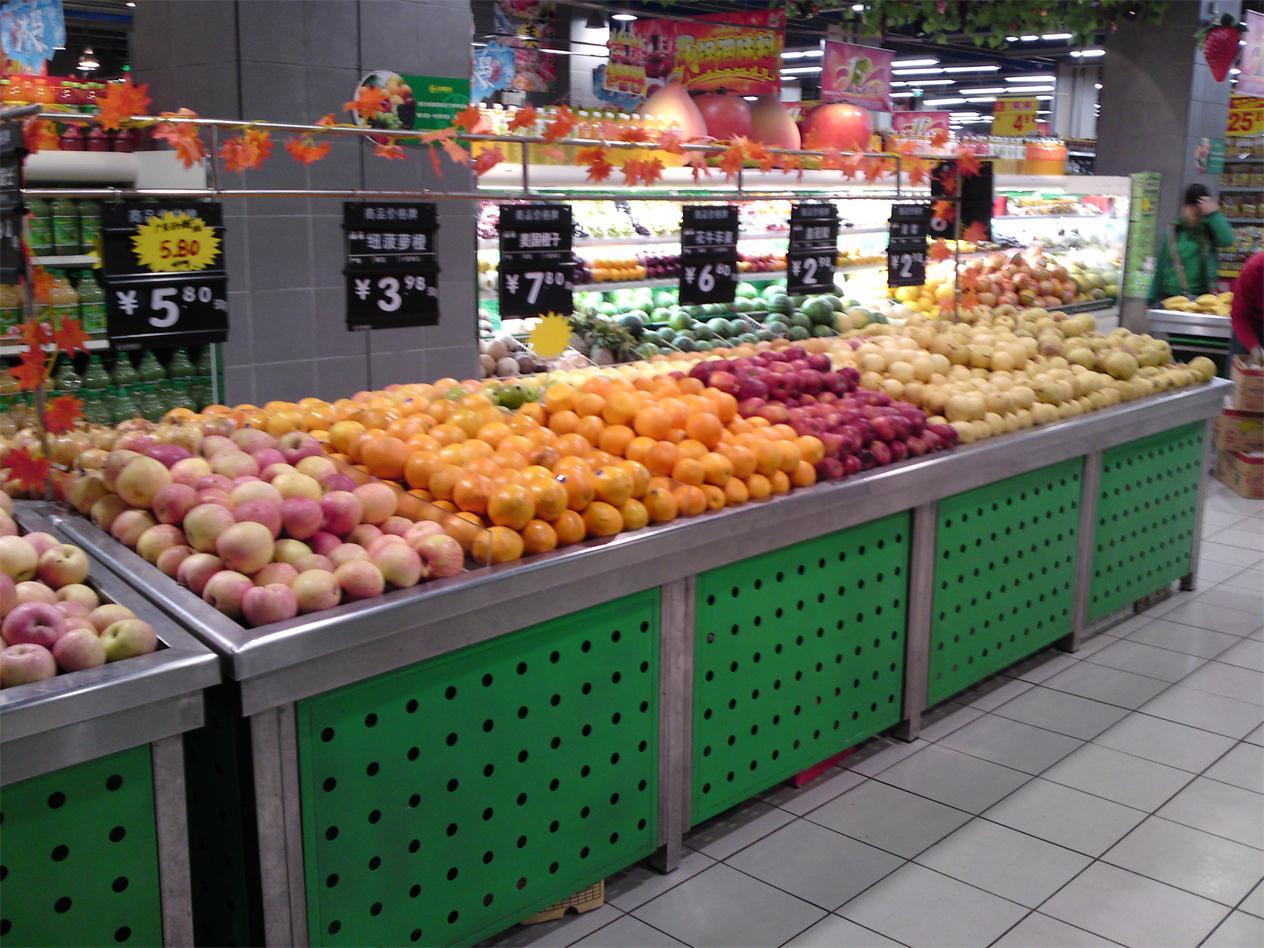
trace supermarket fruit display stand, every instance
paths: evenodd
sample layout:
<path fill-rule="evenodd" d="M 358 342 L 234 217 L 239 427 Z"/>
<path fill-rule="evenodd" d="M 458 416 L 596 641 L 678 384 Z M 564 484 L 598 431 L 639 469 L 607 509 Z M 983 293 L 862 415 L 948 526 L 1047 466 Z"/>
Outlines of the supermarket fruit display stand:
<path fill-rule="evenodd" d="M 216 771 L 217 859 L 230 867 L 211 892 L 195 886 L 196 939 L 201 943 L 336 944 L 473 943 L 649 855 L 663 868 L 675 867 L 687 829 L 880 732 L 916 737 L 924 710 L 1052 643 L 1074 649 L 1085 636 L 1131 615 L 1136 602 L 1177 582 L 1189 589 L 1196 569 L 1211 420 L 1223 406 L 1228 382 L 1203 384 L 792 492 L 778 499 L 635 531 L 251 630 L 237 625 L 82 518 L 46 504 L 43 515 L 220 655 L 228 682 L 208 700 L 208 726 L 190 737 L 201 765 Z M 188 818 L 196 828 L 209 818 L 194 806 Z"/>
<path fill-rule="evenodd" d="M 0 937 L 12 944 L 189 944 L 193 943 L 183 735 L 203 726 L 203 692 L 221 679 L 215 655 L 92 555 L 89 582 L 105 600 L 125 605 L 155 628 L 163 647 L 150 654 L 0 691 Z M 16 502 L 13 516 L 26 531 L 58 532 L 31 503 Z"/>

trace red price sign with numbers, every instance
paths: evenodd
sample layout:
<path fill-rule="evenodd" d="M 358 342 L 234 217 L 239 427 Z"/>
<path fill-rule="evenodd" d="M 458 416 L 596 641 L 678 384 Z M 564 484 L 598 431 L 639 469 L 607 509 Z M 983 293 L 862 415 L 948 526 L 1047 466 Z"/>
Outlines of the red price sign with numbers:
<path fill-rule="evenodd" d="M 1252 137 L 1264 134 L 1264 98 L 1244 95 L 1231 95 L 1226 132 L 1227 137 Z"/>
<path fill-rule="evenodd" d="M 1038 134 L 1037 116 L 1038 100 L 1034 98 L 998 98 L 995 103 L 992 131 L 993 136 L 1032 137 Z"/>

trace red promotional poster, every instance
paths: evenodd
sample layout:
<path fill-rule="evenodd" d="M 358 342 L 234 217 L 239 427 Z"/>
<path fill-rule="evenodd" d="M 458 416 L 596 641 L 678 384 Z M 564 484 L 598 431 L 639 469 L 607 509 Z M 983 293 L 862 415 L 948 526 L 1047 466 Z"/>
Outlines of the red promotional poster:
<path fill-rule="evenodd" d="M 950 113 L 946 111 L 906 111 L 892 113 L 892 128 L 896 134 L 905 137 L 928 137 L 938 130 L 949 133 L 950 125 Z"/>
<path fill-rule="evenodd" d="M 894 52 L 883 49 L 835 41 L 825 41 L 821 78 L 821 99 L 827 102 L 843 102 L 875 111 L 890 112 L 890 96 L 891 68 Z"/>

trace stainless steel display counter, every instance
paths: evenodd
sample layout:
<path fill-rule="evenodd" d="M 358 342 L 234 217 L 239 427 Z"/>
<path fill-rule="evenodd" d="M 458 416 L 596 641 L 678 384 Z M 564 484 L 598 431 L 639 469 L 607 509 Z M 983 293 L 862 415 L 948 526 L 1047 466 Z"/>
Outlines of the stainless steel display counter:
<path fill-rule="evenodd" d="M 1213 339 L 1227 340 L 1232 337 L 1231 322 L 1228 316 L 1183 312 L 1156 308 L 1147 310 L 1152 335 L 1166 339 L 1173 335 L 1192 336 Z"/>

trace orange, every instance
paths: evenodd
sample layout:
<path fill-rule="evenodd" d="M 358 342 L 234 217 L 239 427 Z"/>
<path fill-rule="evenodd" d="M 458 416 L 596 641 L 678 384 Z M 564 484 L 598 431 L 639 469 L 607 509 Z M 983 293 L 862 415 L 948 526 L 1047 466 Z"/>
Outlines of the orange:
<path fill-rule="evenodd" d="M 430 477 L 438 463 L 436 458 L 431 454 L 421 451 L 414 451 L 409 457 L 405 464 L 403 476 L 408 485 L 413 488 L 426 488 L 429 483 Z"/>
<path fill-rule="evenodd" d="M 576 427 L 575 433 L 585 438 L 592 446 L 596 447 L 602 433 L 605 429 L 605 424 L 599 415 L 581 417 Z"/>
<path fill-rule="evenodd" d="M 811 486 L 816 483 L 816 472 L 814 466 L 805 460 L 801 460 L 790 475 L 790 481 L 794 487 L 804 487 Z"/>
<path fill-rule="evenodd" d="M 701 488 L 706 499 L 707 509 L 712 511 L 723 509 L 726 504 L 726 495 L 724 490 L 719 486 L 712 484 L 704 484 Z"/>
<path fill-rule="evenodd" d="M 464 470 L 456 465 L 442 464 L 431 473 L 427 486 L 429 491 L 436 500 L 443 501 L 451 501 L 456 483 L 466 474 Z"/>
<path fill-rule="evenodd" d="M 497 469 L 487 475 L 494 486 L 498 486 L 506 484 L 524 484 L 524 478 L 520 471 L 514 468 L 508 467 Z"/>
<path fill-rule="evenodd" d="M 796 469 L 801 459 L 799 447 L 793 440 L 784 440 L 776 442 L 781 458 L 779 469 L 788 474 Z"/>
<path fill-rule="evenodd" d="M 578 457 L 583 457 L 590 453 L 592 446 L 584 436 L 575 432 L 562 435 L 557 439 L 555 446 L 556 451 L 564 458 L 569 456 Z"/>
<path fill-rule="evenodd" d="M 658 441 L 650 450 L 643 462 L 652 475 L 660 476 L 669 475 L 672 471 L 679 457 L 677 446 L 667 441 Z"/>
<path fill-rule="evenodd" d="M 544 409 L 551 414 L 561 411 L 573 409 L 576 396 L 575 390 L 569 385 L 561 383 L 556 383 L 548 387 L 543 393 L 542 402 Z"/>
<path fill-rule="evenodd" d="M 557 434 L 561 435 L 574 431 L 580 417 L 574 411 L 568 410 L 563 410 L 551 415 L 548 423 L 548 427 Z"/>
<path fill-rule="evenodd" d="M 602 450 L 621 457 L 625 454 L 627 447 L 636 436 L 632 429 L 623 424 L 613 424 L 603 430 L 598 437 L 597 446 Z"/>
<path fill-rule="evenodd" d="M 764 474 L 753 474 L 747 479 L 746 484 L 750 499 L 754 501 L 760 501 L 766 499 L 770 496 L 772 488 L 768 478 L 763 475 Z"/>
<path fill-rule="evenodd" d="M 565 546 L 574 544 L 584 540 L 586 530 L 583 518 L 576 512 L 572 510 L 564 510 L 553 524 L 559 546 Z"/>
<path fill-rule="evenodd" d="M 510 427 L 503 422 L 496 421 L 484 424 L 477 430 L 475 438 L 488 444 L 494 448 L 499 445 L 501 441 L 512 434 Z"/>
<path fill-rule="evenodd" d="M 815 464 L 824 457 L 824 446 L 820 439 L 810 435 L 804 435 L 796 438 L 796 443 L 799 447 L 801 458 L 810 464 Z"/>
<path fill-rule="evenodd" d="M 570 470 L 563 474 L 557 474 L 556 479 L 566 491 L 568 496 L 567 508 L 577 511 L 582 511 L 593 502 L 595 492 L 590 475 L 576 470 Z"/>
<path fill-rule="evenodd" d="M 733 506 L 743 504 L 749 500 L 749 492 L 745 482 L 740 477 L 734 476 L 724 486 L 724 490 L 727 506 Z"/>
<path fill-rule="evenodd" d="M 637 499 L 629 499 L 619 508 L 625 530 L 635 530 L 643 528 L 647 525 L 649 517 L 646 507 Z"/>
<path fill-rule="evenodd" d="M 727 423 L 733 420 L 737 414 L 737 399 L 731 394 L 708 387 L 702 394 L 711 401 L 721 422 Z"/>
<path fill-rule="evenodd" d="M 491 480 L 484 475 L 467 472 L 455 482 L 452 492 L 452 499 L 461 510 L 482 514 L 486 513 L 488 509 L 488 501 L 492 488 Z"/>
<path fill-rule="evenodd" d="M 558 544 L 558 537 L 554 528 L 544 521 L 539 519 L 533 519 L 524 526 L 521 532 L 525 553 L 536 553 L 545 552 L 555 549 Z"/>
<path fill-rule="evenodd" d="M 649 453 L 657 442 L 653 439 L 639 434 L 629 442 L 624 451 L 624 455 L 627 459 L 644 464 Z"/>
<path fill-rule="evenodd" d="M 700 412 L 695 412 L 688 417 L 685 423 L 685 430 L 688 437 L 702 443 L 708 449 L 714 449 L 720 442 L 724 429 L 722 422 L 716 415 Z"/>
<path fill-rule="evenodd" d="M 343 420 L 334 423 L 329 430 L 329 436 L 330 444 L 339 452 L 346 453 L 349 447 L 360 434 L 364 433 L 365 427 L 357 421 Z"/>
<path fill-rule="evenodd" d="M 532 478 L 527 481 L 526 485 L 531 494 L 537 518 L 547 521 L 556 520 L 567 508 L 569 497 L 565 487 L 560 483 L 552 479 L 551 473 L 548 479 Z"/>
<path fill-rule="evenodd" d="M 520 470 L 528 466 L 529 460 L 526 455 L 518 452 L 506 451 L 502 451 L 497 454 L 495 460 L 502 466 L 515 470 Z"/>
<path fill-rule="evenodd" d="M 454 444 L 463 442 L 467 439 L 464 431 L 455 425 L 444 422 L 431 429 L 430 436 L 443 445 Z"/>
<path fill-rule="evenodd" d="M 669 413 L 661 407 L 650 405 L 638 411 L 633 421 L 633 426 L 637 434 L 659 441 L 664 440 L 672 426 L 671 417 Z"/>
<path fill-rule="evenodd" d="M 593 376 L 585 380 L 581 388 L 582 392 L 596 394 L 602 396 L 603 398 L 609 394 L 613 387 L 611 379 L 605 376 Z"/>
<path fill-rule="evenodd" d="M 509 527 L 515 530 L 521 530 L 534 518 L 535 506 L 531 491 L 525 486 L 510 483 L 497 486 L 486 500 L 486 511 L 489 519 L 495 524 Z"/>
<path fill-rule="evenodd" d="M 456 506 L 450 500 L 442 499 L 434 501 L 434 506 L 446 513 L 455 515 L 457 510 Z"/>
<path fill-rule="evenodd" d="M 724 444 L 718 445 L 717 452 L 729 460 L 733 467 L 733 475 L 740 478 L 745 478 L 755 471 L 756 457 L 752 450 L 739 444 Z"/>
<path fill-rule="evenodd" d="M 697 515 L 705 511 L 707 507 L 707 497 L 700 487 L 686 484 L 681 484 L 674 489 L 673 493 L 677 501 L 680 514 L 687 517 Z"/>
<path fill-rule="evenodd" d="M 482 528 L 486 525 L 481 517 L 476 513 L 465 511 L 461 511 L 456 514 L 456 518 L 472 524 L 477 527 Z"/>
<path fill-rule="evenodd" d="M 588 534 L 596 537 L 612 536 L 620 532 L 624 526 L 622 517 L 618 509 L 610 504 L 602 501 L 597 501 L 588 505 L 583 514 L 584 523 Z"/>
<path fill-rule="evenodd" d="M 616 390 L 610 393 L 602 412 L 602 417 L 609 424 L 617 424 L 622 425 L 633 420 L 640 407 L 640 399 L 632 392 Z"/>
<path fill-rule="evenodd" d="M 473 437 L 484 423 L 483 415 L 473 411 L 460 409 L 452 416 L 452 423 L 462 430 L 467 437 Z"/>
<path fill-rule="evenodd" d="M 698 394 L 702 392 L 705 387 L 702 380 L 687 376 L 677 381 L 678 390 L 684 394 Z"/>
<path fill-rule="evenodd" d="M 702 460 L 704 470 L 705 480 L 709 485 L 723 486 L 734 474 L 734 465 L 728 458 L 718 452 L 710 452 Z"/>
<path fill-rule="evenodd" d="M 537 447 L 537 448 L 528 455 L 529 465 L 550 468 L 561 456 L 555 448 L 548 446 Z"/>
<path fill-rule="evenodd" d="M 791 485 L 788 475 L 784 471 L 778 470 L 769 478 L 772 492 L 776 494 L 780 494 L 789 492 Z"/>
<path fill-rule="evenodd" d="M 673 466 L 672 477 L 676 480 L 686 485 L 698 486 L 705 482 L 705 469 L 701 461 L 688 457 L 683 457 Z"/>
<path fill-rule="evenodd" d="M 628 472 L 633 481 L 632 497 L 637 498 L 641 497 L 647 489 L 651 475 L 645 465 L 634 460 L 619 461 L 617 466 Z"/>
<path fill-rule="evenodd" d="M 677 449 L 681 457 L 700 460 L 704 457 L 708 450 L 705 444 L 695 439 L 686 438 L 677 443 Z"/>
<path fill-rule="evenodd" d="M 504 526 L 493 526 L 479 532 L 473 542 L 471 553 L 473 559 L 482 566 L 488 563 L 501 563 L 519 559 L 524 551 L 524 540 L 516 531 Z"/>
<path fill-rule="evenodd" d="M 761 440 L 755 445 L 756 471 L 761 475 L 769 477 L 781 467 L 781 452 L 776 443 L 768 440 Z"/>
<path fill-rule="evenodd" d="M 648 489 L 643 498 L 643 504 L 651 521 L 657 523 L 673 520 L 678 514 L 678 503 L 670 488 L 661 486 L 653 486 Z"/>
<path fill-rule="evenodd" d="M 634 484 L 631 474 L 619 467 L 612 465 L 599 467 L 593 474 L 593 482 L 598 499 L 617 507 L 622 506 L 632 495 Z"/>
<path fill-rule="evenodd" d="M 520 434 L 510 434 L 504 438 L 495 448 L 501 452 L 512 452 L 525 455 L 529 455 L 536 447 L 536 443 Z"/>
<path fill-rule="evenodd" d="M 585 392 L 576 399 L 575 411 L 580 417 L 591 416 L 600 416 L 606 404 L 605 399 L 599 395 L 589 392 Z"/>

